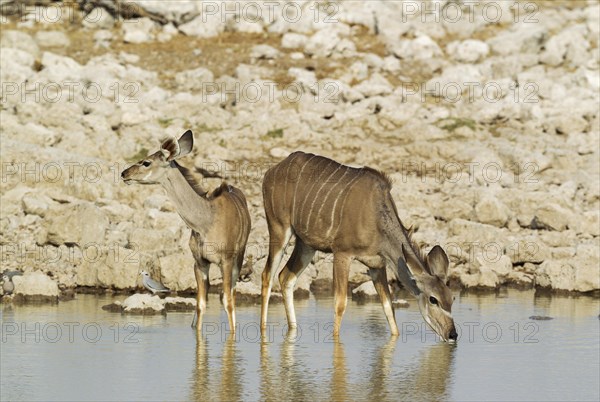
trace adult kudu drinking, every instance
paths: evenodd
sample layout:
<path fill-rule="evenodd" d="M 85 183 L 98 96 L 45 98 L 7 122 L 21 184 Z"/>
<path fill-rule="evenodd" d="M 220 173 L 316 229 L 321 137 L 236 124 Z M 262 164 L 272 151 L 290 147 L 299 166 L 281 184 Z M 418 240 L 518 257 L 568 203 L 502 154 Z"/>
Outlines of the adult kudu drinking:
<path fill-rule="evenodd" d="M 339 335 L 342 317 L 346 307 L 349 267 L 352 259 L 356 259 L 366 265 L 380 298 L 393 336 L 398 334 L 386 273 L 386 265 L 390 263 L 398 280 L 417 298 L 421 314 L 434 331 L 446 341 L 455 342 L 457 335 L 451 313 L 453 297 L 446 283 L 449 261 L 441 247 L 436 246 L 425 256 L 411 239 L 411 235 L 399 219 L 396 207 L 390 193 L 392 182 L 383 174 L 369 167 L 355 168 L 343 165 L 324 157 L 301 152 L 295 152 L 266 172 L 263 183 L 264 204 L 270 238 L 268 258 L 262 276 L 262 293 L 261 328 L 266 329 L 268 306 L 272 283 L 288 243 L 294 235 L 296 240 L 292 254 L 279 276 L 289 328 L 295 328 L 297 324 L 293 303 L 293 291 L 296 280 L 309 263 L 317 250 L 333 253 L 334 319 L 334 335 Z"/>
<path fill-rule="evenodd" d="M 204 191 L 189 170 L 178 164 L 176 160 L 190 153 L 193 147 L 193 133 L 188 130 L 178 140 L 168 139 L 162 142 L 160 149 L 123 171 L 121 177 L 127 183 L 135 182 L 143 184 L 160 184 L 164 188 L 176 207 L 178 214 L 192 230 L 189 246 L 195 259 L 195 275 L 198 289 L 196 311 L 192 324 L 201 330 L 202 316 L 206 309 L 207 294 L 209 283 L 208 271 L 211 263 L 220 265 L 223 279 L 223 304 L 227 314 L 231 331 L 235 331 L 235 287 L 241 268 L 251 224 L 247 203 L 242 191 L 224 183 L 211 193 Z"/>

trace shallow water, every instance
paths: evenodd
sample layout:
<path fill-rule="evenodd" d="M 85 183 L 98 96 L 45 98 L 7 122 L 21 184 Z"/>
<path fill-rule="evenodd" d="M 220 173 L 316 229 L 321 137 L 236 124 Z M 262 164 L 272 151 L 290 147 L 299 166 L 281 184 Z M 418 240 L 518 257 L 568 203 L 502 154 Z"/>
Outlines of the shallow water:
<path fill-rule="evenodd" d="M 600 400 L 599 300 L 595 298 L 535 297 L 533 292 L 504 291 L 501 295 L 457 295 L 453 309 L 460 337 L 456 346 L 440 343 L 426 327 L 413 299 L 409 308 L 395 311 L 402 336 L 392 339 L 379 303 L 359 304 L 349 301 L 339 343 L 331 340 L 332 298 L 322 298 L 296 302 L 299 329 L 295 336 L 286 336 L 284 306 L 275 303 L 270 308 L 271 336 L 263 343 L 258 335 L 259 306 L 237 306 L 238 339 L 228 337 L 225 315 L 216 296 L 211 297 L 202 337 L 198 339 L 190 326 L 193 313 L 170 313 L 166 316 L 137 317 L 105 312 L 100 307 L 114 300 L 107 296 L 78 295 L 75 300 L 51 306 L 1 306 L 0 381 L 0 400 L 332 400 Z M 550 316 L 553 320 L 535 321 L 528 318 L 533 315 Z"/>

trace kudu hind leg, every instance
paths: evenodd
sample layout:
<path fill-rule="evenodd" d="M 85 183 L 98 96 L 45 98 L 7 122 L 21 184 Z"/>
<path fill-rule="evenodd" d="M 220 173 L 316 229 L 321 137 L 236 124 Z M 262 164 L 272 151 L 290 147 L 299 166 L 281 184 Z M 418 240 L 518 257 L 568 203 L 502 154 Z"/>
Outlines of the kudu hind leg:
<path fill-rule="evenodd" d="M 347 294 L 348 286 L 349 270 L 351 259 L 349 256 L 341 255 L 334 255 L 333 272 L 334 302 L 334 325 L 333 334 L 335 337 L 339 336 L 339 333 L 343 316 L 347 305 Z"/>
<path fill-rule="evenodd" d="M 269 227 L 270 242 L 269 243 L 269 253 L 265 267 L 262 273 L 262 282 L 261 297 L 262 301 L 261 306 L 261 330 L 267 329 L 266 328 L 268 308 L 273 278 L 278 269 L 284 254 L 287 245 L 292 235 L 291 228 L 285 229 L 281 227 L 276 229 Z"/>
<path fill-rule="evenodd" d="M 303 243 L 300 238 L 297 238 L 295 247 L 291 256 L 287 263 L 279 275 L 279 279 L 285 307 L 288 324 L 288 329 L 292 329 L 297 327 L 297 324 L 294 307 L 293 298 L 294 287 L 298 278 L 311 261 L 315 253 L 315 250 Z"/>
<path fill-rule="evenodd" d="M 196 327 L 197 331 L 201 331 L 202 323 L 202 318 L 206 310 L 208 287 L 209 289 L 209 272 L 210 264 L 202 258 L 196 259 L 194 271 L 197 284 L 197 288 L 196 307 L 194 317 L 192 321 L 192 327 Z"/>
<path fill-rule="evenodd" d="M 392 304 L 392 300 L 387 279 L 387 275 L 385 267 L 381 268 L 369 268 L 369 274 L 372 280 L 376 290 L 379 295 L 391 332 L 392 336 L 398 336 L 399 333 L 395 318 L 395 312 Z"/>
<path fill-rule="evenodd" d="M 234 291 L 236 277 L 234 277 L 234 272 L 238 270 L 234 268 L 236 263 L 234 259 L 226 259 L 222 264 L 223 292 L 223 296 L 222 300 L 224 308 L 228 317 L 230 332 L 235 334 L 236 330 L 235 306 Z"/>

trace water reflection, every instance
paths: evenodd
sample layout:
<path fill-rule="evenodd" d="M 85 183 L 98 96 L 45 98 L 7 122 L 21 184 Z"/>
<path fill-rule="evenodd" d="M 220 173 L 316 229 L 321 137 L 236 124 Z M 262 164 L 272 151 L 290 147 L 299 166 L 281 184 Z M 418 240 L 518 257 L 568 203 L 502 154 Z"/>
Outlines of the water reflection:
<path fill-rule="evenodd" d="M 333 353 L 332 364 L 333 368 L 330 383 L 330 400 L 337 401 L 345 401 L 350 399 L 348 387 L 348 372 L 346 364 L 346 357 L 343 343 L 338 340 L 333 343 Z"/>
<path fill-rule="evenodd" d="M 429 400 L 441 400 L 448 399 L 449 382 L 454 372 L 454 357 L 457 346 L 440 343 L 429 347 L 421 352 L 422 356 L 416 369 L 416 377 L 413 392 L 418 395 L 418 399 Z"/>
<path fill-rule="evenodd" d="M 229 336 L 227 340 L 222 344 L 222 352 L 220 364 L 218 364 L 209 358 L 209 341 L 199 334 L 196 337 L 196 356 L 192 382 L 193 386 L 192 395 L 194 400 L 202 401 L 213 400 L 236 401 L 245 399 L 242 397 L 243 391 L 244 365 L 238 354 L 238 346 L 239 340 L 233 336 Z"/>
<path fill-rule="evenodd" d="M 208 400 L 210 397 L 210 385 L 209 381 L 210 377 L 209 354 L 208 349 L 208 340 L 204 339 L 201 335 L 196 335 L 196 353 L 195 364 L 192 376 L 192 382 L 193 386 L 192 393 L 192 400 Z"/>
<path fill-rule="evenodd" d="M 114 298 L 82 295 L 76 300 L 49 306 L 0 305 L 1 354 L 0 375 L 3 400 L 263 400 L 267 401 L 296 400 L 484 400 L 492 395 L 499 400 L 563 400 L 568 399 L 599 400 L 598 379 L 600 375 L 598 332 L 599 298 L 537 296 L 532 292 L 508 292 L 508 298 L 469 294 L 460 296 L 455 313 L 459 323 L 478 323 L 472 337 L 466 336 L 455 346 L 439 343 L 422 332 L 391 338 L 379 304 L 349 304 L 344 329 L 338 342 L 332 342 L 326 326 L 331 317 L 330 300 L 310 300 L 299 314 L 302 331 L 285 335 L 279 326 L 268 341 L 259 343 L 251 331 L 240 331 L 237 340 L 219 332 L 212 336 L 198 337 L 189 327 L 189 314 L 171 313 L 167 316 L 140 317 L 115 315 L 101 310 Z M 396 311 L 399 325 L 423 322 L 416 306 Z M 503 330 L 500 340 L 491 342 L 482 329 L 487 322 Z M 239 308 L 240 323 L 257 321 L 258 313 L 254 308 Z M 555 319 L 535 322 L 535 342 L 531 342 L 530 315 L 548 315 Z M 89 341 L 83 329 L 86 325 L 103 330 L 99 341 Z M 227 319 L 219 308 L 208 311 L 208 319 L 219 324 Z M 274 323 L 285 323 L 284 310 L 274 308 Z M 45 329 L 58 327 L 64 331 L 58 340 Z M 112 387 L 96 382 L 99 375 L 107 377 Z M 67 323 L 77 323 L 73 333 L 68 332 Z M 122 331 L 132 325 L 136 332 Z M 543 369 L 530 370 L 532 363 Z M 116 327 L 122 330 L 116 338 Z"/>

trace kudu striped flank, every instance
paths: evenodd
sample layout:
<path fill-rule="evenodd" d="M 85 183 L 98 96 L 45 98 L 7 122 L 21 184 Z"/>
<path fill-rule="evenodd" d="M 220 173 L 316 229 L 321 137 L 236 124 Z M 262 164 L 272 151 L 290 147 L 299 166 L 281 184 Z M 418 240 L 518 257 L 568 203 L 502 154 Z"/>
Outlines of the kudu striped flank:
<path fill-rule="evenodd" d="M 247 203 L 242 191 L 224 183 L 211 193 L 204 191 L 189 170 L 178 164 L 176 160 L 190 153 L 193 147 L 193 133 L 188 130 L 179 140 L 169 139 L 162 142 L 160 149 L 123 171 L 121 175 L 125 183 L 160 184 L 165 189 L 180 216 L 191 229 L 190 247 L 195 260 L 195 275 L 198 287 L 196 312 L 192 323 L 200 332 L 202 324 L 202 318 L 205 311 L 209 284 L 209 268 L 211 263 L 220 265 L 223 279 L 222 301 L 227 314 L 231 331 L 235 331 L 235 287 L 242 265 L 251 223 Z"/>
<path fill-rule="evenodd" d="M 400 282 L 417 298 L 420 310 L 426 322 L 446 341 L 455 342 L 457 335 L 451 313 L 453 297 L 446 283 L 449 261 L 441 247 L 436 246 L 425 256 L 411 239 L 411 235 L 399 219 L 396 207 L 390 193 L 392 182 L 383 174 L 369 167 L 356 168 L 343 165 L 324 157 L 296 151 L 266 172 L 263 183 L 264 205 L 270 238 L 268 258 L 262 276 L 262 295 L 261 328 L 266 328 L 268 306 L 273 278 L 278 269 L 288 242 L 294 235 L 296 242 L 292 254 L 279 276 L 289 328 L 295 328 L 297 324 L 293 303 L 293 290 L 297 279 L 309 263 L 317 250 L 333 253 L 334 319 L 334 335 L 339 335 L 341 321 L 346 307 L 349 269 L 351 261 L 355 259 L 366 265 L 380 298 L 393 336 L 398 334 L 385 267 L 389 264 Z"/>

